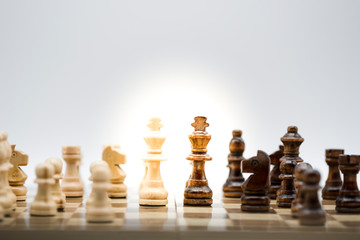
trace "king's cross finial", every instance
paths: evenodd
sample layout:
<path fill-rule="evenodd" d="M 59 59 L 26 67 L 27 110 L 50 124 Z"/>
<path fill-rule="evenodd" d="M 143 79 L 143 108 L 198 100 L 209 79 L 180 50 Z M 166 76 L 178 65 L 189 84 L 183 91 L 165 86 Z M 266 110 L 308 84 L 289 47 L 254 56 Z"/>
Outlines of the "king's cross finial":
<path fill-rule="evenodd" d="M 190 125 L 195 128 L 195 131 L 205 131 L 206 127 L 207 127 L 210 125 L 206 122 L 207 118 L 202 116 L 198 116 L 194 118 L 195 120 L 195 122 Z"/>
<path fill-rule="evenodd" d="M 161 119 L 159 118 L 152 118 L 151 117 L 150 122 L 147 126 L 149 127 L 151 131 L 160 131 L 160 127 L 161 128 L 164 126 L 160 123 L 161 121 Z"/>

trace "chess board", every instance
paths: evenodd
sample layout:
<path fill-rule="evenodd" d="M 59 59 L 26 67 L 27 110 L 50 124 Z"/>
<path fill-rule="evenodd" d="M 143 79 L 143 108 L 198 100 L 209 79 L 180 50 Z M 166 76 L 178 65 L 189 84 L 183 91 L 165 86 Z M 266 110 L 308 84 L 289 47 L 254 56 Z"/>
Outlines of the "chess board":
<path fill-rule="evenodd" d="M 112 199 L 112 205 L 117 219 L 112 223 L 87 223 L 85 216 L 85 202 L 86 196 L 82 198 L 67 198 L 65 210 L 54 217 L 34 217 L 29 215 L 29 207 L 34 195 L 29 195 L 27 202 L 18 202 L 16 210 L 12 217 L 7 217 L 0 224 L 0 239 L 68 239 L 72 238 L 77 239 L 162 239 L 287 239 L 318 239 L 319 237 L 329 239 L 360 239 L 360 215 L 335 213 L 334 201 L 324 201 L 323 206 L 327 213 L 327 221 L 326 226 L 300 226 L 298 220 L 291 217 L 290 209 L 284 209 L 276 207 L 275 201 L 271 201 L 271 211 L 267 213 L 248 213 L 240 211 L 240 199 L 224 198 L 220 192 L 214 196 L 214 204 L 210 207 L 199 207 L 183 206 L 182 194 L 169 194 L 169 204 L 164 207 L 138 207 L 138 194 L 134 191 L 130 191 L 127 199 Z"/>

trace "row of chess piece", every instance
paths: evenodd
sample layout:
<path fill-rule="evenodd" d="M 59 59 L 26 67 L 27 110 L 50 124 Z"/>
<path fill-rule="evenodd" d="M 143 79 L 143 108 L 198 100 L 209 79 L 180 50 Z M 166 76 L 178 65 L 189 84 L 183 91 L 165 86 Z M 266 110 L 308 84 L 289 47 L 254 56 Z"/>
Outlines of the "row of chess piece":
<path fill-rule="evenodd" d="M 228 157 L 229 176 L 223 187 L 225 197 L 241 198 L 241 210 L 251 212 L 267 212 L 270 208 L 270 199 L 276 199 L 277 207 L 291 208 L 294 217 L 298 217 L 301 224 L 310 225 L 320 225 L 325 223 L 326 218 L 318 197 L 320 174 L 299 157 L 299 148 L 304 139 L 299 135 L 297 127 L 289 126 L 287 132 L 281 139 L 284 145 L 277 151 L 269 156 L 264 152 L 259 150 L 257 156 L 247 159 L 242 156 L 245 148 L 241 130 L 234 130 Z M 37 166 L 36 171 L 38 187 L 38 192 L 30 208 L 30 214 L 35 216 L 54 215 L 57 211 L 62 211 L 67 197 L 82 197 L 84 186 L 79 174 L 81 155 L 80 146 L 63 146 L 63 158 L 66 163 L 65 177 L 62 176 L 62 161 L 58 158 L 52 158 Z M 90 169 L 93 188 L 86 205 L 88 222 L 107 222 L 114 218 L 110 210 L 111 206 L 109 198 L 119 198 L 126 197 L 125 172 L 121 169 L 120 164 L 126 164 L 126 157 L 117 145 L 109 145 L 104 147 L 101 161 L 92 162 Z M 329 166 L 329 175 L 322 193 L 323 199 L 336 200 L 336 210 L 340 212 L 355 213 L 360 213 L 360 195 L 356 181 L 356 175 L 360 168 L 360 156 L 354 155 L 343 155 L 344 151 L 339 149 L 327 149 L 326 154 L 326 161 Z M 186 184 L 184 195 L 184 205 L 207 206 L 212 205 L 212 191 L 205 176 L 205 162 L 213 159 L 207 154 L 207 145 L 212 137 L 205 130 L 209 125 L 206 121 L 206 117 L 198 116 L 192 124 L 194 132 L 188 136 L 192 146 L 191 154 L 185 159 L 192 161 L 193 170 Z M 166 138 L 159 132 L 162 126 L 160 118 L 151 118 L 148 126 L 150 130 L 148 134 L 144 139 L 149 148 L 143 158 L 145 169 L 145 174 L 139 188 L 139 204 L 147 206 L 163 206 L 167 204 L 168 193 L 164 187 L 160 172 L 160 162 L 166 160 L 162 153 L 161 148 Z M 22 201 L 26 199 L 26 189 L 24 185 L 27 176 L 19 167 L 27 164 L 28 156 L 7 143 L 7 134 L 1 131 L 0 136 L 0 220 L 3 212 L 8 217 L 16 205 L 16 201 Z M 253 173 L 245 182 L 242 172 Z M 344 173 L 344 182 L 342 183 L 339 168 Z M 270 173 L 270 167 L 272 163 L 274 167 Z M 93 205 L 92 199 L 97 199 Z M 63 178 L 61 186 L 59 181 Z"/>

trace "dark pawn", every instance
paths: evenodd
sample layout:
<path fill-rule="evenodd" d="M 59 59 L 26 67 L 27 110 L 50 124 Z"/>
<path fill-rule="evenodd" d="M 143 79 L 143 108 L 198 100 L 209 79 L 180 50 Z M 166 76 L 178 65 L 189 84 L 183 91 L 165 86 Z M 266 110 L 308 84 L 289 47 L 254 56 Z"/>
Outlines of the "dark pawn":
<path fill-rule="evenodd" d="M 209 161 L 213 159 L 207 154 L 207 150 L 206 147 L 212 137 L 204 130 L 210 125 L 206 122 L 207 118 L 202 116 L 197 116 L 199 117 L 195 117 L 195 122 L 190 125 L 195 128 L 193 133 L 189 137 L 192 147 L 192 153 L 185 159 L 192 161 L 193 169 L 189 179 L 186 184 L 186 187 L 184 193 L 184 205 L 207 206 L 211 205 L 213 201 L 212 198 L 213 193 L 208 184 L 205 174 L 205 161 Z"/>
<path fill-rule="evenodd" d="M 322 191 L 322 198 L 324 199 L 331 200 L 335 200 L 339 194 L 342 185 L 342 181 L 340 176 L 339 165 L 338 161 L 339 155 L 344 154 L 344 150 L 342 149 L 326 149 L 325 153 L 326 155 L 326 162 L 329 166 L 329 171 L 328 178 L 327 178 L 325 186 Z"/>
<path fill-rule="evenodd" d="M 243 160 L 241 165 L 243 173 L 255 173 L 250 175 L 248 179 L 242 184 L 243 194 L 241 198 L 241 210 L 251 212 L 265 212 L 269 211 L 270 205 L 270 199 L 267 195 L 268 190 L 270 181 L 269 175 L 270 167 L 270 160 L 268 155 L 264 152 L 259 150 L 257 153 L 257 156 L 246 160 Z"/>
<path fill-rule="evenodd" d="M 292 217 L 297 218 L 299 212 L 303 205 L 304 200 L 304 196 L 305 194 L 303 190 L 304 178 L 304 172 L 307 170 L 312 170 L 312 166 L 308 163 L 306 163 L 302 162 L 304 163 L 299 163 L 295 168 L 295 180 L 296 196 L 295 200 L 292 203 L 291 207 Z"/>
<path fill-rule="evenodd" d="M 226 197 L 242 197 L 242 190 L 241 186 L 244 181 L 244 178 L 241 171 L 241 162 L 244 158 L 242 157 L 245 148 L 245 144 L 242 138 L 241 139 L 242 134 L 242 130 L 234 130 L 232 133 L 233 137 L 229 144 L 230 153 L 228 156 L 228 163 L 227 167 L 229 167 L 229 175 L 223 187 L 224 195 Z"/>
<path fill-rule="evenodd" d="M 276 199 L 277 193 L 277 192 L 280 188 L 281 183 L 281 179 L 279 179 L 279 175 L 281 174 L 280 167 L 280 159 L 283 155 L 284 149 L 283 145 L 279 145 L 279 150 L 270 155 L 271 164 L 274 165 L 274 166 L 271 172 L 270 173 L 270 187 L 268 192 L 268 196 L 272 199 Z"/>
<path fill-rule="evenodd" d="M 304 172 L 304 184 L 302 188 L 304 193 L 304 199 L 303 206 L 299 212 L 299 219 L 301 225 L 311 225 L 309 226 L 318 225 L 324 225 L 326 221 L 326 214 L 321 205 L 319 199 L 318 194 L 320 178 L 320 173 L 316 170 L 309 169 Z"/>
<path fill-rule="evenodd" d="M 293 200 L 295 199 L 296 195 L 294 184 L 294 177 L 295 179 L 294 170 L 297 163 L 303 161 L 299 156 L 299 148 L 304 140 L 298 133 L 298 128 L 295 126 L 289 126 L 285 135 L 281 139 L 284 145 L 284 156 L 279 160 L 281 161 L 280 168 L 281 173 L 279 177 L 282 181 L 281 186 L 277 194 L 277 206 L 280 207 L 290 208 Z"/>
<path fill-rule="evenodd" d="M 360 155 L 339 155 L 339 168 L 343 174 L 344 181 L 341 189 L 339 195 L 336 200 L 336 211 L 344 213 L 360 213 L 360 193 L 358 189 L 357 182 L 357 175 L 360 169 Z"/>

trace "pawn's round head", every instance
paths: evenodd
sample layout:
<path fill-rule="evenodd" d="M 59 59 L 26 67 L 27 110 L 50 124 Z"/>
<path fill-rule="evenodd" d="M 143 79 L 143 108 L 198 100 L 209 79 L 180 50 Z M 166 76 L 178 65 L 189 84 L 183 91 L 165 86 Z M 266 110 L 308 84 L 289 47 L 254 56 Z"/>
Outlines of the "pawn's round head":
<path fill-rule="evenodd" d="M 45 163 L 47 163 L 51 164 L 54 168 L 55 175 L 56 174 L 61 174 L 63 166 L 62 160 L 59 158 L 50 158 L 46 159 Z"/>
<path fill-rule="evenodd" d="M 37 178 L 44 179 L 52 178 L 54 174 L 55 171 L 53 165 L 49 163 L 41 163 L 37 165 L 36 170 L 36 174 Z"/>
<path fill-rule="evenodd" d="M 92 175 L 93 182 L 109 182 L 110 180 L 111 174 L 108 166 L 98 166 L 93 170 Z"/>
<path fill-rule="evenodd" d="M 321 176 L 319 172 L 319 171 L 311 169 L 309 169 L 304 172 L 304 183 L 310 185 L 315 185 L 319 183 L 320 181 Z"/>
<path fill-rule="evenodd" d="M 100 167 L 107 167 L 108 169 L 108 165 L 107 162 L 106 162 L 102 160 L 97 160 L 93 162 L 90 165 L 90 173 L 93 174 L 94 170 Z"/>
<path fill-rule="evenodd" d="M 312 166 L 308 163 L 303 162 L 298 164 L 297 164 L 295 168 L 295 175 L 296 179 L 301 180 L 299 181 L 303 181 L 304 172 L 309 169 L 312 169 Z"/>

